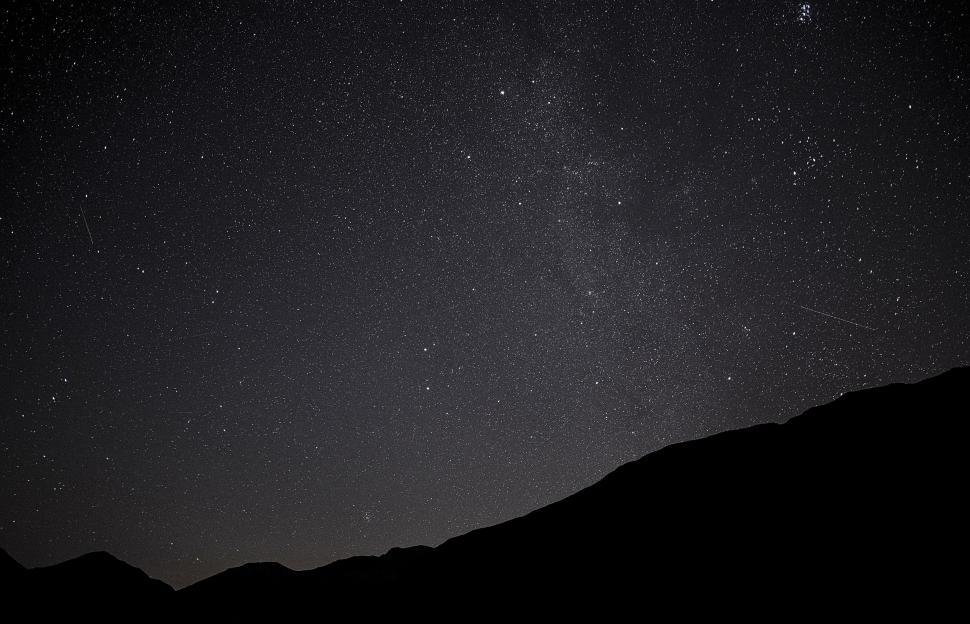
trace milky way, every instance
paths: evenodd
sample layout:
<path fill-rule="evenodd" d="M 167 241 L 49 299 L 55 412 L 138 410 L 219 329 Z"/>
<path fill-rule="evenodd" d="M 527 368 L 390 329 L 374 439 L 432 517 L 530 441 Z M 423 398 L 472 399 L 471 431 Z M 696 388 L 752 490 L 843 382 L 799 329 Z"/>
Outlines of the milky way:
<path fill-rule="evenodd" d="M 439 543 L 452 535 L 519 515 L 585 487 L 620 464 L 671 443 L 759 422 L 783 420 L 852 389 L 927 376 L 970 360 L 968 165 L 968 16 L 939 3 L 779 2 L 498 3 L 437 7 L 390 3 L 209 5 L 187 10 L 141 4 L 13 5 L 2 16 L 4 54 L 0 71 L 0 315 L 0 546 L 30 566 L 104 549 L 178 586 L 245 561 L 275 560 L 299 569 L 402 545 Z"/>

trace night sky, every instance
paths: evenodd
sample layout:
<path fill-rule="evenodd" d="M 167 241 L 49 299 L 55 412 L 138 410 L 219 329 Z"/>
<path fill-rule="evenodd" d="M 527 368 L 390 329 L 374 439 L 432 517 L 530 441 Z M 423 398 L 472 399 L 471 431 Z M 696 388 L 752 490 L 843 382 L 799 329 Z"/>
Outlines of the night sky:
<path fill-rule="evenodd" d="M 177 587 L 246 561 L 274 560 L 299 569 L 415 543 L 434 545 L 456 534 L 521 515 L 588 485 L 619 465 L 671 443 L 790 416 L 856 388 L 920 379 L 970 361 L 970 96 L 970 16 L 954 2 L 498 2 L 445 5 L 405 1 L 340 3 L 123 3 L 9 2 L 0 15 L 0 547 L 30 567 L 104 549 Z"/>

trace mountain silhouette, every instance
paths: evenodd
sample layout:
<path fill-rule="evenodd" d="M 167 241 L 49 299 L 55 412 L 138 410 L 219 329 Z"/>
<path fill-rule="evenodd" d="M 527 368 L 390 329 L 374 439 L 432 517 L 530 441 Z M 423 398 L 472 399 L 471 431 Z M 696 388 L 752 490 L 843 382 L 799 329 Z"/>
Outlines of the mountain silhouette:
<path fill-rule="evenodd" d="M 156 605 L 155 613 L 240 616 L 295 610 L 327 615 L 351 611 L 361 616 L 395 613 L 511 614 L 532 611 L 567 613 L 587 608 L 636 610 L 642 615 L 739 611 L 787 619 L 800 614 L 933 614 L 959 595 L 951 565 L 963 566 L 965 430 L 970 369 L 960 368 L 915 384 L 897 384 L 850 393 L 781 424 L 757 425 L 667 447 L 622 466 L 588 488 L 524 516 L 453 538 L 436 547 L 395 548 L 380 556 L 350 558 L 300 572 L 275 563 L 248 564 L 222 572 L 176 592 L 105 553 L 96 553 L 54 566 L 25 571 L 3 558 L 3 578 L 20 577 L 24 595 L 60 594 L 110 601 L 124 595 L 144 605 Z"/>
<path fill-rule="evenodd" d="M 7 586 L 8 584 L 19 580 L 25 572 L 25 568 L 5 551 L 0 548 L 0 584 Z"/>
<path fill-rule="evenodd" d="M 70 611 L 91 614 L 118 615 L 124 612 L 139 613 L 145 605 L 170 603 L 175 591 L 164 582 L 151 578 L 141 570 L 122 561 L 105 552 L 92 552 L 73 559 L 50 566 L 27 569 L 7 575 L 8 564 L 4 564 L 5 586 L 13 600 L 22 607 L 29 606 L 35 613 Z"/>

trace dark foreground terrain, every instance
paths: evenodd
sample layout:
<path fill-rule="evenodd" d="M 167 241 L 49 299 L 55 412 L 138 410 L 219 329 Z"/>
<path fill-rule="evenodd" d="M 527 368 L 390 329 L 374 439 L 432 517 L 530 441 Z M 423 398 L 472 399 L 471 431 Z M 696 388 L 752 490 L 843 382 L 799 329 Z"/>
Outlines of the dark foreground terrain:
<path fill-rule="evenodd" d="M 851 393 L 781 424 L 765 424 L 667 447 L 620 467 L 593 486 L 520 518 L 458 536 L 439 546 L 393 549 L 380 557 L 354 557 L 312 570 L 295 571 L 275 563 L 254 563 L 231 569 L 178 591 L 107 554 L 94 553 L 50 567 L 25 569 L 0 550 L 0 579 L 5 607 L 120 615 L 127 619 L 313 616 L 313 620 L 400 614 L 470 618 L 491 615 L 627 610 L 641 620 L 660 614 L 744 612 L 786 620 L 809 614 L 826 617 L 882 613 L 924 616 L 958 606 L 965 562 L 965 422 L 970 413 L 964 392 L 970 385 L 970 369 L 963 367 L 913 385 L 899 384 Z"/>

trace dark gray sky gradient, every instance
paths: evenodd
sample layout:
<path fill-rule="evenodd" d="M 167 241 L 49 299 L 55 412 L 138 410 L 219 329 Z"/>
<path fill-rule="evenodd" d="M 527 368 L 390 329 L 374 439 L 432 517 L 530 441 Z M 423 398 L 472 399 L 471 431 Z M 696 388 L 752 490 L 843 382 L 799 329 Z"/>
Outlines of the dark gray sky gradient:
<path fill-rule="evenodd" d="M 199 3 L 189 10 L 148 3 L 13 3 L 0 13 L 0 388 L 0 545 L 27 565 L 46 564 L 102 548 L 177 586 L 253 559 L 301 568 L 401 545 L 428 544 L 530 511 L 584 487 L 617 466 L 664 445 L 758 422 L 781 420 L 852 389 L 921 378 L 969 361 L 968 15 L 943 2 L 706 2 L 485 3 Z"/>

